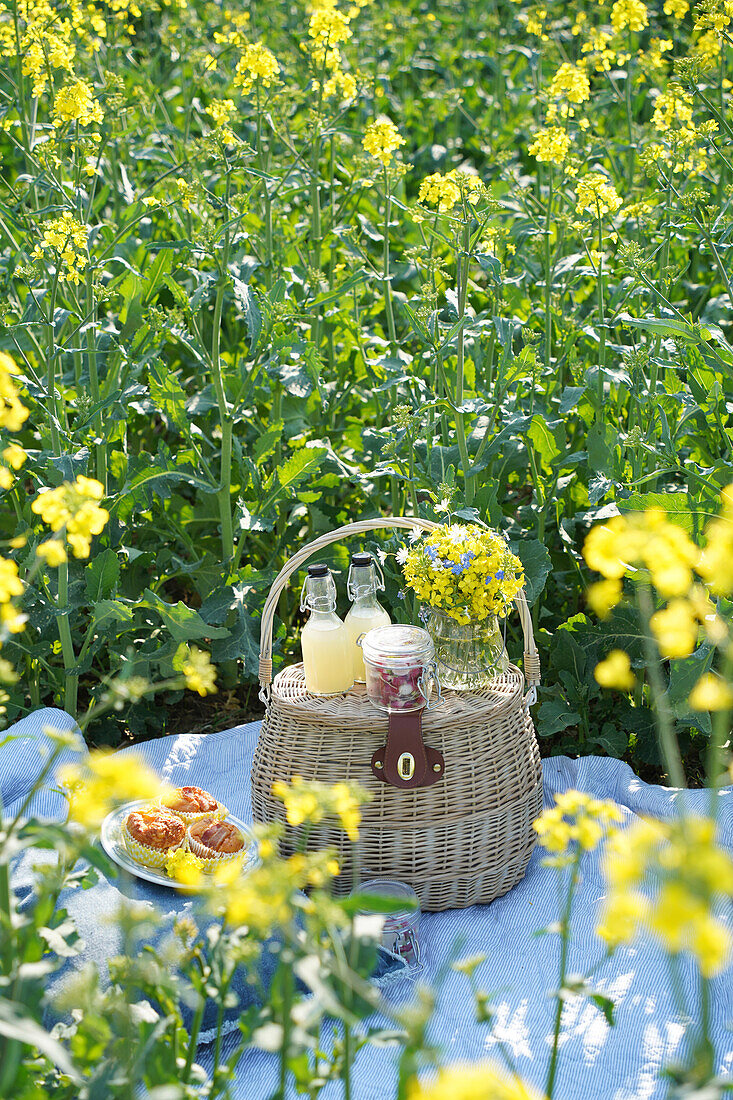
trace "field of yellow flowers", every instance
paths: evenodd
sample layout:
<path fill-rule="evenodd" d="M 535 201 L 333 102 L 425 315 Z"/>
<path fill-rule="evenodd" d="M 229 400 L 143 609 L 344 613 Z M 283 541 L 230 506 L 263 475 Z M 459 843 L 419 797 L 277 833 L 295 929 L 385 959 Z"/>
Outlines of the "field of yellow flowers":
<path fill-rule="evenodd" d="M 602 586 L 592 589 L 581 546 L 593 523 L 663 507 L 673 525 L 696 546 L 732 475 L 731 233 L 730 2 L 436 0 L 207 3 L 203 0 L 113 0 L 97 3 L 18 0 L 0 5 L 0 264 L 0 370 L 2 587 L 5 600 L 23 593 L 22 608 L 2 619 L 6 717 L 54 700 L 73 713 L 103 710 L 94 736 L 107 744 L 161 732 L 149 685 L 162 679 L 168 704 L 178 700 L 184 681 L 201 693 L 230 688 L 255 681 L 258 613 L 273 574 L 302 542 L 355 517 L 410 511 L 483 520 L 505 531 L 524 564 L 545 676 L 537 728 L 549 748 L 624 756 L 638 768 L 662 769 L 649 699 L 654 677 L 690 771 L 700 774 L 712 726 L 710 714 L 689 692 L 710 668 L 717 641 L 700 630 L 705 612 L 676 607 L 675 639 L 654 675 L 647 672 L 641 611 Z M 293 592 L 281 600 L 277 653 L 292 653 L 299 601 Z M 393 569 L 386 595 L 399 616 L 401 578 Z M 332 564 L 343 567 L 347 547 L 334 549 Z"/>

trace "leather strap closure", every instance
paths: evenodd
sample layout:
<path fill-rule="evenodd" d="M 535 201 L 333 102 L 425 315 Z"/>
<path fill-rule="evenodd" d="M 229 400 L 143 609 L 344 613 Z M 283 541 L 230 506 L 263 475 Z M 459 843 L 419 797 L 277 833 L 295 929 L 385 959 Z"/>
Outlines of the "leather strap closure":
<path fill-rule="evenodd" d="M 445 770 L 445 762 L 441 753 L 424 744 L 422 732 L 422 710 L 389 713 L 387 743 L 374 753 L 371 761 L 372 771 L 376 777 L 397 788 L 408 789 L 430 786 L 442 778 Z"/>

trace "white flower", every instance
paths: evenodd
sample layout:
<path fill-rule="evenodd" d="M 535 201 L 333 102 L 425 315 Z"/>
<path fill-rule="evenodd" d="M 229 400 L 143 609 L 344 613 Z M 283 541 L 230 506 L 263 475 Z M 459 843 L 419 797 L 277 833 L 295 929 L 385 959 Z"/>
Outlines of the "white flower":
<path fill-rule="evenodd" d="M 406 547 L 401 547 L 396 553 L 395 557 L 396 561 L 399 565 L 404 565 L 407 560 L 409 551 Z"/>
<path fill-rule="evenodd" d="M 454 545 L 461 544 L 464 540 L 466 536 L 465 528 L 458 524 L 452 524 L 447 530 L 446 535 Z"/>
<path fill-rule="evenodd" d="M 416 543 L 423 536 L 424 532 L 420 528 L 414 527 L 410 531 L 408 537 L 411 544 Z"/>
<path fill-rule="evenodd" d="M 439 513 L 450 513 L 450 501 L 447 497 L 438 502 L 435 506 L 435 511 Z"/>
<path fill-rule="evenodd" d="M 386 552 L 380 549 L 376 549 L 376 553 L 379 560 L 382 565 L 386 562 L 387 554 Z"/>

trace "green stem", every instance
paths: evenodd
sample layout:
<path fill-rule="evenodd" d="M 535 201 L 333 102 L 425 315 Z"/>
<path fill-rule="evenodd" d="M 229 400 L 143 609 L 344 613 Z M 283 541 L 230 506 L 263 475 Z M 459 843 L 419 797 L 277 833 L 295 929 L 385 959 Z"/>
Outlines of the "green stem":
<path fill-rule="evenodd" d="M 638 604 L 642 619 L 644 649 L 648 674 L 654 700 L 660 750 L 667 772 L 668 777 L 673 786 L 680 788 L 687 787 L 683 764 L 674 728 L 673 718 L 666 695 L 657 648 L 652 637 L 649 624 L 653 611 L 653 604 L 648 583 L 639 583 L 636 588 Z"/>
<path fill-rule="evenodd" d="M 604 277 L 603 264 L 603 243 L 602 220 L 599 206 L 598 209 L 598 250 L 600 254 L 597 284 L 598 294 L 599 330 L 599 351 L 596 418 L 599 423 L 603 418 L 603 406 L 605 375 L 605 358 L 606 338 L 604 292 L 603 281 Z"/>
<path fill-rule="evenodd" d="M 458 320 L 462 320 L 465 316 L 470 249 L 470 233 L 467 220 L 463 227 L 462 247 L 457 250 L 457 286 Z M 474 493 L 474 479 L 470 472 L 471 465 L 467 445 L 463 412 L 456 411 L 456 428 L 457 440 L 464 477 L 464 496 L 467 507 L 472 504 Z M 458 410 L 463 403 L 465 368 L 465 346 L 464 327 L 462 324 L 458 332 L 455 397 L 455 404 Z"/>
<path fill-rule="evenodd" d="M 90 384 L 90 391 L 92 399 L 95 404 L 100 403 L 100 390 L 97 364 L 96 343 L 96 336 L 95 305 L 92 282 L 92 271 L 88 268 L 86 284 L 86 312 L 88 320 L 86 330 L 86 345 Z M 102 410 L 95 412 L 93 420 L 93 426 L 96 434 L 95 449 L 95 460 L 96 478 L 104 486 L 105 496 L 108 490 L 107 479 L 107 447 L 103 437 Z"/>
<path fill-rule="evenodd" d="M 395 354 L 397 346 L 395 325 L 391 292 L 390 275 L 390 239 L 389 234 L 391 215 L 391 194 L 386 164 L 383 170 L 383 178 L 385 194 L 385 215 L 383 239 L 383 288 L 388 332 L 392 354 Z"/>
<path fill-rule="evenodd" d="M 552 329 L 551 306 L 552 280 L 551 235 L 551 219 L 553 199 L 553 173 L 551 164 L 549 168 L 547 208 L 545 226 L 545 355 L 545 377 L 550 378 L 551 353 L 552 345 Z"/>
<path fill-rule="evenodd" d="M 556 997 L 556 1005 L 553 1036 L 553 1043 L 545 1092 L 548 1100 L 553 1100 L 553 1096 L 558 1064 L 559 1040 L 564 1002 L 563 996 L 567 970 L 568 951 L 570 938 L 570 921 L 573 898 L 579 875 L 579 864 L 580 854 L 577 854 L 572 869 L 565 906 L 561 922 L 561 946 L 558 989 Z"/>
<path fill-rule="evenodd" d="M 75 670 L 76 661 L 69 620 L 68 601 L 68 560 L 58 566 L 58 631 L 61 644 L 65 674 L 64 701 L 64 708 L 72 717 L 76 717 L 77 704 L 78 676 Z"/>
<path fill-rule="evenodd" d="M 275 1100 L 285 1100 L 291 1028 L 291 1010 L 293 989 L 292 984 L 292 971 L 290 967 L 281 965 L 283 986 L 282 993 L 282 1026 L 283 1032 L 280 1056 L 279 1079 L 279 1085 Z"/>

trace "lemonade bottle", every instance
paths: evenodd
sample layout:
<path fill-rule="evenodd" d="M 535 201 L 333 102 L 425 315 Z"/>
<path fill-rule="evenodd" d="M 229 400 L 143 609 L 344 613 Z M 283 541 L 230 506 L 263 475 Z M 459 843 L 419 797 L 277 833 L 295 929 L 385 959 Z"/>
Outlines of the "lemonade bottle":
<path fill-rule="evenodd" d="M 349 639 L 354 673 L 354 680 L 361 683 L 365 682 L 366 678 L 362 651 L 356 640 L 374 628 L 391 625 L 390 616 L 377 600 L 376 594 L 378 590 L 384 590 L 384 580 L 370 553 L 356 553 L 352 555 L 347 585 L 347 592 L 352 601 L 352 605 L 345 619 L 345 625 Z"/>
<path fill-rule="evenodd" d="M 354 680 L 350 641 L 344 623 L 336 613 L 336 588 L 331 572 L 325 564 L 319 563 L 309 566 L 301 598 L 301 610 L 309 610 L 310 615 L 301 633 L 301 641 L 306 687 L 309 693 L 317 695 L 327 695 L 338 694 L 349 690 Z"/>

